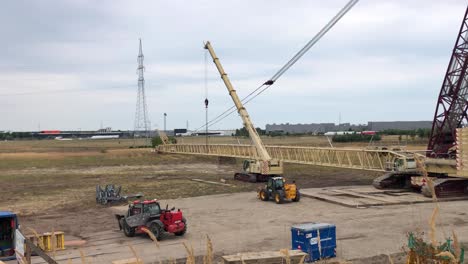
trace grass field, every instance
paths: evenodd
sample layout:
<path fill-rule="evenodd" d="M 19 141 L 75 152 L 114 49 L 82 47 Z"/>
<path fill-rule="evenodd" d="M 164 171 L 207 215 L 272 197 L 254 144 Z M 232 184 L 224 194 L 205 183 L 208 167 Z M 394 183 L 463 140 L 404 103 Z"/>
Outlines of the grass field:
<path fill-rule="evenodd" d="M 28 140 L 6 141 L 0 141 L 0 153 L 19 153 L 32 152 L 36 153 L 59 152 L 65 153 L 72 152 L 101 151 L 105 151 L 111 149 L 126 149 L 132 146 L 137 145 L 135 146 L 145 145 L 145 139 L 119 139 L 117 140 L 73 140 L 69 141 L 65 140 Z"/>

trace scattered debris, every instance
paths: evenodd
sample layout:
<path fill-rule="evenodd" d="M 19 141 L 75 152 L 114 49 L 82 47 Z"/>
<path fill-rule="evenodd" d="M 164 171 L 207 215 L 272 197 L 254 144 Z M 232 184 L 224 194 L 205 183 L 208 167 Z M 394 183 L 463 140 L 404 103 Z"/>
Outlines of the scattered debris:
<path fill-rule="evenodd" d="M 233 186 L 230 184 L 225 183 L 225 179 L 224 182 L 217 182 L 204 180 L 198 179 L 192 179 L 192 181 L 200 182 L 205 183 L 219 185 L 228 186 Z"/>
<path fill-rule="evenodd" d="M 121 196 L 120 194 L 121 190 L 121 186 L 113 185 L 114 184 L 110 184 L 105 186 L 105 188 L 103 188 L 99 185 L 96 186 L 96 202 L 100 204 L 105 205 L 111 203 L 113 204 L 127 202 L 129 198 L 136 198 L 138 199 L 144 196 L 144 195 L 140 193 L 132 195 Z"/>

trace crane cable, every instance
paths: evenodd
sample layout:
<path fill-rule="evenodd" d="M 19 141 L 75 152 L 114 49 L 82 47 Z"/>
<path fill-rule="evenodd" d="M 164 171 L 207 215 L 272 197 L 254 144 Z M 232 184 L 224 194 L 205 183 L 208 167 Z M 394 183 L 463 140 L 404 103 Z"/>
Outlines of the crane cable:
<path fill-rule="evenodd" d="M 245 104 L 246 104 L 264 92 L 269 88 L 287 71 L 313 46 L 344 16 L 359 0 L 351 0 L 320 30 L 320 31 L 279 70 L 268 80 L 254 90 L 245 97 L 240 100 Z M 229 108 L 199 128 L 194 131 L 197 131 L 206 126 L 210 127 L 224 119 L 236 111 L 235 107 L 234 105 Z M 252 94 L 257 93 L 254 95 Z"/>
<path fill-rule="evenodd" d="M 271 85 L 278 79 L 292 66 L 313 46 L 341 19 L 359 0 L 350 0 L 323 28 L 297 53 L 270 79 L 263 84 L 266 85 Z"/>

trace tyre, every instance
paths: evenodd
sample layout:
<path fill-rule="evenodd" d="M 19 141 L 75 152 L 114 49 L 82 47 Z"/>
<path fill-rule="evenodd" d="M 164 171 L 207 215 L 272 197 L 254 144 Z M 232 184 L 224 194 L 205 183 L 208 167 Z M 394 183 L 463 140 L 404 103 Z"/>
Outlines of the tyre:
<path fill-rule="evenodd" d="M 133 237 L 135 234 L 135 228 L 130 227 L 125 220 L 126 219 L 122 220 L 123 224 L 123 231 L 125 235 L 125 236 L 129 237 Z"/>
<path fill-rule="evenodd" d="M 259 195 L 261 200 L 263 201 L 267 201 L 269 200 L 269 196 L 265 190 L 263 189 L 261 189 Z"/>
<path fill-rule="evenodd" d="M 163 234 L 163 230 L 161 226 L 160 225 L 156 223 L 152 223 L 150 227 L 150 231 L 151 231 L 158 241 L 161 240 Z"/>
<path fill-rule="evenodd" d="M 296 192 L 296 194 L 295 198 L 292 199 L 293 202 L 299 202 L 301 197 L 301 195 L 298 189 Z"/>
<path fill-rule="evenodd" d="M 182 221 L 185 225 L 183 230 L 179 232 L 177 232 L 173 233 L 177 236 L 182 236 L 186 233 L 187 229 L 187 225 L 186 220 L 185 218 L 182 218 Z"/>
<path fill-rule="evenodd" d="M 276 192 L 274 198 L 275 196 L 275 202 L 278 204 L 282 204 L 284 201 L 284 195 L 280 194 L 282 193 Z"/>

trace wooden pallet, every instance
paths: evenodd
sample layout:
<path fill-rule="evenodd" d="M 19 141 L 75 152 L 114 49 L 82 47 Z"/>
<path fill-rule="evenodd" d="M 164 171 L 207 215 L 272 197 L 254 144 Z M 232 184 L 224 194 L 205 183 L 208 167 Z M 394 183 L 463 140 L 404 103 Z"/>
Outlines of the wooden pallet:
<path fill-rule="evenodd" d="M 265 251 L 263 252 L 257 252 L 239 253 L 235 255 L 228 255 L 222 257 L 224 264 L 243 264 L 241 263 L 250 264 L 281 264 L 285 263 L 285 256 L 282 252 L 278 251 Z M 289 257 L 291 261 L 291 264 L 296 264 L 301 263 L 301 261 L 308 255 L 300 250 L 289 250 Z"/>

